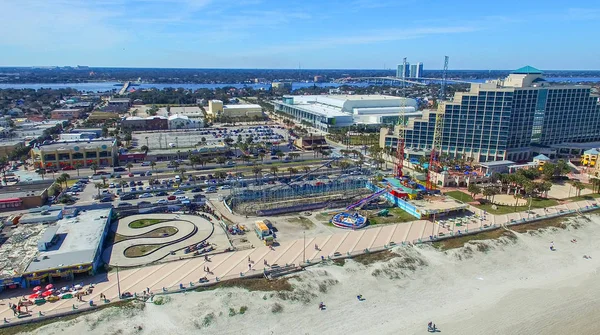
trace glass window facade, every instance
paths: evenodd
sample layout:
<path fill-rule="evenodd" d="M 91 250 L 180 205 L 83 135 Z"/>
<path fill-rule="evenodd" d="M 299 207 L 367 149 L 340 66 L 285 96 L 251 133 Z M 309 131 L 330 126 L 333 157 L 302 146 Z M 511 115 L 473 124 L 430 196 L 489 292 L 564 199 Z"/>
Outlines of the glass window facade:
<path fill-rule="evenodd" d="M 545 146 L 567 142 L 585 142 L 600 141 L 600 107 L 597 97 L 591 96 L 589 87 L 566 86 L 568 87 L 533 87 L 481 90 L 475 94 L 465 93 L 455 102 L 446 103 L 444 107 L 444 121 L 442 141 L 442 151 L 450 157 L 472 157 L 479 161 L 488 161 L 510 159 L 507 155 L 509 151 L 527 151 L 532 144 Z M 405 143 L 408 149 L 431 150 L 436 113 L 424 113 L 423 118 L 417 119 L 407 126 Z M 387 135 L 385 141 L 386 146 L 396 147 L 396 136 Z"/>

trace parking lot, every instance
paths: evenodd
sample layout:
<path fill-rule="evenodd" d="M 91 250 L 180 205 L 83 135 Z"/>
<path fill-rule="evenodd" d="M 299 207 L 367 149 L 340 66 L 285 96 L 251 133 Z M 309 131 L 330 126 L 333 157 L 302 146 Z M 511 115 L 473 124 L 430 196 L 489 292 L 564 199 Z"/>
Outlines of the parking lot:
<path fill-rule="evenodd" d="M 132 135 L 134 146 L 139 147 L 147 145 L 150 150 L 155 149 L 177 148 L 186 149 L 201 145 L 212 145 L 223 144 L 225 138 L 230 137 L 236 142 L 246 143 L 248 137 L 252 136 L 254 143 L 270 143 L 275 145 L 282 144 L 287 144 L 289 139 L 293 139 L 283 126 L 272 125 L 270 126 L 239 126 L 215 128 L 205 128 L 197 130 L 163 131 L 157 131 L 135 132 Z"/>

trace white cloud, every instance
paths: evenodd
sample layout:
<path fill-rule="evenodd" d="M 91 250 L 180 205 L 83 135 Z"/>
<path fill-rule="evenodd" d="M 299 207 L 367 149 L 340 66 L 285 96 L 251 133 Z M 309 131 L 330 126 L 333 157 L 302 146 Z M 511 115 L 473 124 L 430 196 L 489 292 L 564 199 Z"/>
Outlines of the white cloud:
<path fill-rule="evenodd" d="M 307 50 L 320 49 L 336 47 L 347 45 L 358 45 L 411 39 L 415 39 L 433 35 L 467 33 L 479 30 L 480 29 L 472 26 L 451 26 L 447 27 L 431 27 L 425 28 L 403 29 L 373 30 L 365 34 L 345 36 L 333 36 L 310 40 L 299 41 L 288 44 L 283 44 L 266 49 L 262 49 L 262 52 L 266 51 L 271 52 L 285 52 Z"/>

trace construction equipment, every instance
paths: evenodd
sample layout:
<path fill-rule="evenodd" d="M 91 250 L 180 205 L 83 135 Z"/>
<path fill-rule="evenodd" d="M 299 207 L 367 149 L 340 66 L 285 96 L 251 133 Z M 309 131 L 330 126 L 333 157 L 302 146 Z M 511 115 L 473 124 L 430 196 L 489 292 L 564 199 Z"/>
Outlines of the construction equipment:
<path fill-rule="evenodd" d="M 403 176 L 403 165 L 404 161 L 405 141 L 405 128 L 406 124 L 405 115 L 406 100 L 405 91 L 405 84 L 403 81 L 402 90 L 403 102 L 400 108 L 398 124 L 398 134 L 397 149 L 396 156 L 397 160 L 395 168 L 395 174 L 398 179 L 401 179 Z M 403 71 L 405 71 L 407 58 L 403 58 Z"/>
<path fill-rule="evenodd" d="M 442 86 L 440 92 L 440 100 L 438 103 L 438 109 L 437 111 L 433 137 L 432 146 L 426 180 L 426 188 L 429 192 L 435 188 L 431 180 L 431 174 L 436 168 L 440 166 L 440 157 L 442 149 L 442 142 L 444 123 L 445 104 L 442 102 L 445 98 L 445 93 L 447 73 L 449 57 L 445 56 L 444 68 L 442 82 Z"/>

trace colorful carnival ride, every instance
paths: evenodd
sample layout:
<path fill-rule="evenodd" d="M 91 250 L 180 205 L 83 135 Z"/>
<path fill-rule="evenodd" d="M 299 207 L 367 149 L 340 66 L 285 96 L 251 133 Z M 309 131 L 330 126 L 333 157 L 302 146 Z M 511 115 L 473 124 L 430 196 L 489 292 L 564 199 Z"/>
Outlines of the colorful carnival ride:
<path fill-rule="evenodd" d="M 335 226 L 339 228 L 350 229 L 358 229 L 362 228 L 366 226 L 368 222 L 366 217 L 358 213 L 358 210 L 368 203 L 378 198 L 384 194 L 392 191 L 392 186 L 388 185 L 387 187 L 372 194 L 346 207 L 346 211 L 337 214 L 332 217 L 331 223 Z"/>

